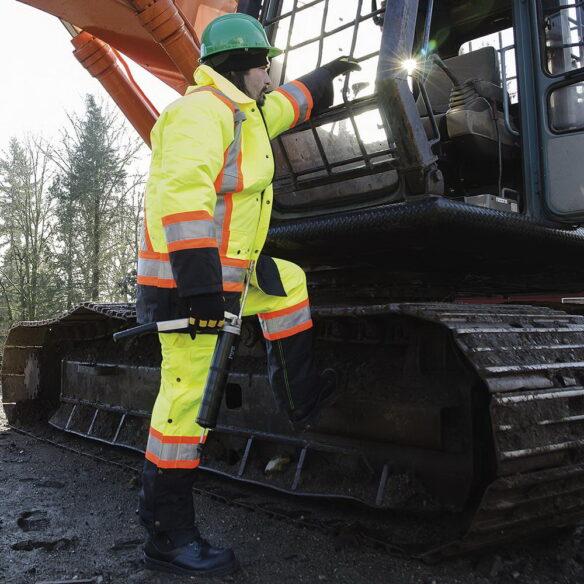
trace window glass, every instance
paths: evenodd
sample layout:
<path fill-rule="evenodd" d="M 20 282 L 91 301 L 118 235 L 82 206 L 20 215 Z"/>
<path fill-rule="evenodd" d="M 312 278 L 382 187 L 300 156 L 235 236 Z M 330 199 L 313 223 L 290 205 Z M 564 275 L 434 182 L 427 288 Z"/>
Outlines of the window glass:
<path fill-rule="evenodd" d="M 280 137 L 275 144 L 276 171 L 275 191 L 278 208 L 289 208 L 307 203 L 302 192 L 310 192 L 313 199 L 317 188 L 319 202 L 331 201 L 341 204 L 344 197 L 355 199 L 363 188 L 366 198 L 379 198 L 381 189 L 395 188 L 396 174 L 389 170 L 392 147 L 378 107 L 375 85 L 382 33 L 382 29 L 376 22 L 377 13 L 369 0 L 283 0 L 278 11 L 265 23 L 273 44 L 286 52 L 272 60 L 270 74 L 275 87 L 309 73 L 319 66 L 347 54 L 360 62 L 361 70 L 338 76 L 333 81 L 334 97 L 332 114 L 327 119 L 313 120 L 314 127 L 297 129 Z"/>
<path fill-rule="evenodd" d="M 584 19 L 584 3 L 573 0 L 542 0 L 543 28 L 546 69 L 552 75 L 558 75 L 584 67 L 584 47 L 583 43 Z"/>
<path fill-rule="evenodd" d="M 579 82 L 574 84 L 556 89 L 551 93 L 549 103 L 549 113 L 550 125 L 553 130 L 557 132 L 567 132 L 571 131 L 584 130 L 584 82 Z"/>

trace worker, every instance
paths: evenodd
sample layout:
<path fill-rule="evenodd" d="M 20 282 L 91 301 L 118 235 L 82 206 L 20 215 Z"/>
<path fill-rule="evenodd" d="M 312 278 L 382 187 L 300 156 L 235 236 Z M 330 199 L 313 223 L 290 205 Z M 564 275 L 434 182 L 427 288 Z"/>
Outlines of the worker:
<path fill-rule="evenodd" d="M 196 323 L 190 333 L 159 334 L 162 357 L 160 390 L 153 409 L 138 513 L 149 534 L 144 553 L 147 568 L 188 575 L 224 575 L 238 568 L 233 550 L 216 548 L 202 539 L 195 525 L 192 488 L 206 433 L 195 421 L 225 309 L 236 313 L 250 260 L 256 265 L 243 315 L 258 314 L 267 347 L 269 379 L 278 403 L 287 413 L 295 428 L 301 430 L 312 422 L 321 407 L 335 397 L 335 378 L 317 374 L 312 355 L 312 325 L 305 276 L 300 266 L 261 254 L 268 228 L 272 203 L 273 156 L 270 140 L 330 106 L 333 98 L 332 79 L 360 67 L 345 56 L 271 92 L 269 73 L 270 59 L 282 52 L 270 45 L 262 25 L 249 15 L 238 13 L 224 15 L 209 23 L 201 38 L 201 64 L 194 73 L 195 85 L 163 112 L 151 132 L 152 158 L 146 192 L 143 237 L 139 253 L 137 313 L 141 323 L 189 317 Z"/>

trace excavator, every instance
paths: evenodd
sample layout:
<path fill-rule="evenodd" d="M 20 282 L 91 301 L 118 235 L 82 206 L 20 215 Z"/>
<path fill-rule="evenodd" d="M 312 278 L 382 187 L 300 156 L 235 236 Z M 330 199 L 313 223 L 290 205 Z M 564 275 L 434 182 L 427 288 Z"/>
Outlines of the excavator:
<path fill-rule="evenodd" d="M 266 252 L 301 264 L 307 273 L 319 365 L 336 369 L 342 396 L 308 433 L 296 434 L 275 404 L 266 375 L 263 340 L 256 319 L 245 319 L 237 358 L 229 376 L 216 430 L 209 434 L 202 466 L 204 472 L 310 499 L 374 512 L 380 523 L 428 512 L 435 520 L 435 534 L 423 553 L 448 556 L 549 532 L 581 521 L 584 515 L 584 229 L 584 39 L 584 5 L 573 0 L 105 0 L 21 0 L 60 19 L 71 36 L 75 57 L 104 87 L 146 143 L 158 112 L 135 82 L 124 55 L 182 94 L 198 63 L 201 31 L 212 18 L 236 10 L 260 18 L 273 44 L 285 50 L 270 68 L 275 87 L 341 55 L 351 55 L 362 67 L 336 83 L 334 106 L 273 142 L 276 165 L 273 217 Z M 153 402 L 159 386 L 160 347 L 153 334 L 114 345 L 111 334 L 135 325 L 133 305 L 85 303 L 51 320 L 13 324 L 4 346 L 1 375 L 3 406 L 12 425 L 41 417 L 58 429 L 114 446 L 143 451 Z M 443 517 L 456 518 L 454 528 L 440 531 Z M 278 460 L 278 472 L 266 474 L 266 464 Z"/>

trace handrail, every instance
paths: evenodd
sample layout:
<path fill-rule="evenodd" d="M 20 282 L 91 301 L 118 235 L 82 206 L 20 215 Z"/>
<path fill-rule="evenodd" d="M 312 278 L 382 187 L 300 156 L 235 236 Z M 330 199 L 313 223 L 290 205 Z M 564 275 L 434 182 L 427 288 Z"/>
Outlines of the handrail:
<path fill-rule="evenodd" d="M 516 137 L 520 137 L 520 132 L 513 128 L 511 124 L 509 106 L 509 96 L 507 84 L 506 57 L 506 52 L 515 48 L 514 44 L 499 50 L 501 57 L 502 79 L 503 100 L 504 120 L 505 127 L 509 133 Z"/>

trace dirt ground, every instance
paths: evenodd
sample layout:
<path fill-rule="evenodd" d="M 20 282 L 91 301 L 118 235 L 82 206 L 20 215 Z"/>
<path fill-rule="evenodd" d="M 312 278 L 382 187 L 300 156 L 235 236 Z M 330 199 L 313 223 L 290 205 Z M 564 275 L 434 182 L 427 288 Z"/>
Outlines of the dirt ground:
<path fill-rule="evenodd" d="M 73 581 L 98 584 L 116 583 L 151 584 L 194 582 L 198 579 L 160 575 L 144 570 L 141 561 L 142 532 L 135 513 L 138 485 L 134 473 L 38 441 L 10 430 L 0 416 L 0 583 L 35 584 Z M 400 559 L 310 530 L 197 495 L 195 499 L 201 530 L 214 544 L 234 547 L 241 563 L 241 571 L 222 580 L 237 583 L 297 583 L 400 584 L 579 583 L 584 582 L 584 526 L 551 536 L 544 540 L 523 542 L 476 556 L 447 561 L 437 565 L 426 565 L 418 561 Z M 121 453 L 119 459 L 139 467 L 140 457 Z M 87 442 L 66 436 L 67 443 L 84 449 Z M 93 453 L 106 452 L 111 459 L 112 450 L 92 445 Z M 52 437 L 59 441 L 64 435 L 55 432 Z"/>

